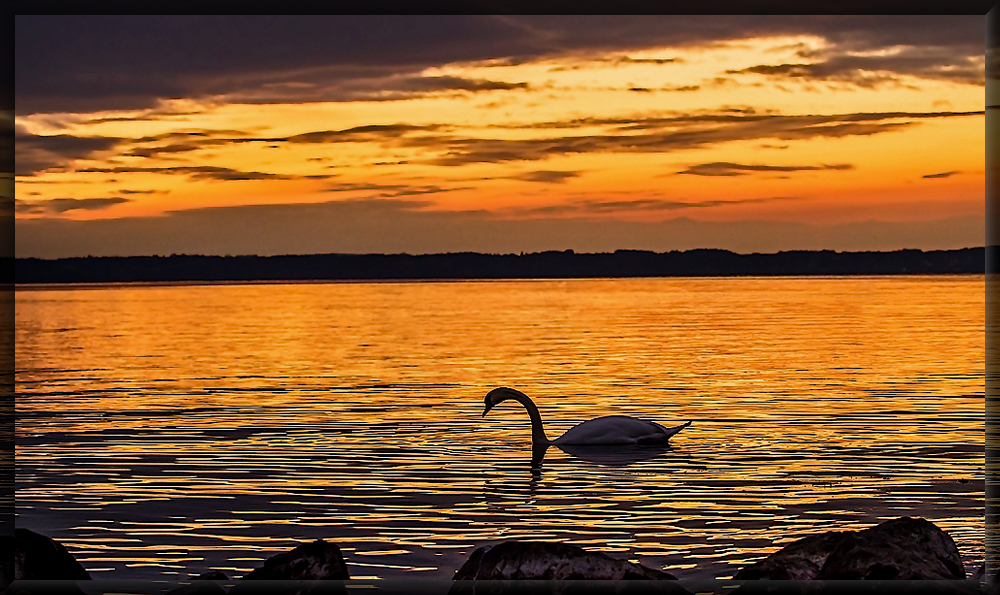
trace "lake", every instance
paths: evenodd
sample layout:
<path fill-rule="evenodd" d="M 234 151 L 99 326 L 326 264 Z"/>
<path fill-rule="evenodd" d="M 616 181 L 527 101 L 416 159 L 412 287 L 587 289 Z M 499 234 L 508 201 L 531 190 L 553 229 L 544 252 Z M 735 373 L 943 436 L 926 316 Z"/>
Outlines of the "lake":
<path fill-rule="evenodd" d="M 217 568 L 236 578 L 305 540 L 324 539 L 340 545 L 352 577 L 448 579 L 475 548 L 509 539 L 557 540 L 665 570 L 683 579 L 723 578 L 800 537 L 824 531 L 864 528 L 901 515 L 927 518 L 954 537 L 970 573 L 984 560 L 984 275 L 946 276 L 599 279 L 510 281 L 80 286 L 16 289 L 16 524 L 61 541 L 96 579 L 181 579 Z M 692 421 L 664 450 L 630 462 L 576 456 L 552 446 L 533 472 L 528 415 L 518 403 L 504 402 L 482 418 L 484 394 L 496 386 L 517 387 L 537 403 L 550 439 L 586 419 L 613 414 L 633 415 L 670 426 Z"/>

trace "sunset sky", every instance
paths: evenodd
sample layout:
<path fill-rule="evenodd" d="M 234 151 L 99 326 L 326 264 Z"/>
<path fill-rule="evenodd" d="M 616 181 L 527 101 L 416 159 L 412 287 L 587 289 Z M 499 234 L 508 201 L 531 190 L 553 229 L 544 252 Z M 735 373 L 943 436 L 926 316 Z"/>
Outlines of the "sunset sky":
<path fill-rule="evenodd" d="M 722 248 L 743 252 L 801 249 L 869 250 L 958 248 L 985 244 L 984 17 L 980 16 L 750 17 L 15 17 L 15 249 L 18 257 L 165 254 L 285 254 L 339 252 L 511 252 L 573 249 L 577 252 Z"/>

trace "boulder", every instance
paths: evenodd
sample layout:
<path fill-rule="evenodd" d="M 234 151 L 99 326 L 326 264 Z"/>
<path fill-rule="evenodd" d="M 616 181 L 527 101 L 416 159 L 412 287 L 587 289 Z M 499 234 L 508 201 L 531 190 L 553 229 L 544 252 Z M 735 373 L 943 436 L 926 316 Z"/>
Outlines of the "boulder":
<path fill-rule="evenodd" d="M 476 549 L 467 561 L 453 576 L 453 580 L 656 580 L 675 580 L 674 576 L 662 571 L 615 559 L 598 552 L 590 552 L 578 547 L 562 543 L 506 541 L 491 547 L 487 546 Z"/>
<path fill-rule="evenodd" d="M 264 561 L 263 567 L 255 569 L 245 576 L 242 580 L 344 580 L 349 579 L 348 571 L 339 547 L 323 540 L 318 540 L 314 542 L 301 545 L 288 552 L 271 557 Z"/>
<path fill-rule="evenodd" d="M 91 576 L 61 544 L 49 538 L 26 529 L 16 529 L 14 541 L 14 580 L 90 580 Z"/>
<path fill-rule="evenodd" d="M 191 580 L 200 581 L 202 580 L 217 581 L 219 580 L 224 581 L 230 580 L 229 579 L 224 572 L 216 570 L 211 570 L 192 578 Z"/>
<path fill-rule="evenodd" d="M 734 580 L 810 580 L 816 578 L 830 554 L 844 539 L 845 533 L 831 531 L 823 534 L 810 536 L 796 541 L 769 556 L 764 560 L 753 565 L 742 569 L 735 575 Z"/>
<path fill-rule="evenodd" d="M 742 569 L 735 576 L 735 580 L 860 580 L 964 580 L 966 576 L 959 552 L 952 538 L 929 521 L 907 517 L 901 517 L 861 531 L 829 532 L 795 541 L 762 561 Z"/>

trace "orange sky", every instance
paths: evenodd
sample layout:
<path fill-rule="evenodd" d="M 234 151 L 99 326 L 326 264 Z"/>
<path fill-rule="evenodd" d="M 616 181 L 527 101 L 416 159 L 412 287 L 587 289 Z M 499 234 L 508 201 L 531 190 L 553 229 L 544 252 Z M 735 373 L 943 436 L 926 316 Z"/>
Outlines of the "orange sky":
<path fill-rule="evenodd" d="M 107 232 L 134 224 L 178 226 L 178 212 L 246 215 L 245 205 L 261 205 L 260 214 L 277 205 L 323 204 L 334 219 L 359 204 L 413 218 L 412 225 L 454 215 L 498 224 L 516 236 L 526 219 L 547 224 L 625 222 L 656 235 L 653 226 L 677 220 L 732 224 L 761 221 L 826 226 L 872 223 L 905 225 L 959 219 L 969 222 L 941 246 L 887 244 L 886 248 L 983 245 L 975 221 L 984 215 L 984 88 L 976 58 L 904 72 L 890 68 L 931 50 L 903 44 L 851 49 L 832 35 L 800 33 L 617 48 L 574 49 L 514 60 L 498 49 L 494 60 L 448 60 L 414 69 L 337 79 L 336 86 L 306 68 L 219 92 L 155 98 L 152 104 L 128 109 L 24 110 L 16 104 L 17 174 L 15 187 L 18 257 L 198 251 L 199 244 L 136 243 L 134 231 Z M 384 247 L 316 242 L 317 251 L 391 251 L 389 240 Z M 497 247 L 468 238 L 440 249 L 490 251 Z M 658 249 L 727 246 L 722 236 L 705 235 L 700 246 L 673 246 L 662 240 Z M 242 241 L 239 251 L 282 252 L 280 244 L 256 249 Z M 588 250 L 586 237 L 556 246 Z M 638 241 L 620 248 L 658 248 L 655 241 Z M 526 249 L 547 246 L 525 236 Z M 296 224 L 270 235 L 295 234 Z"/>

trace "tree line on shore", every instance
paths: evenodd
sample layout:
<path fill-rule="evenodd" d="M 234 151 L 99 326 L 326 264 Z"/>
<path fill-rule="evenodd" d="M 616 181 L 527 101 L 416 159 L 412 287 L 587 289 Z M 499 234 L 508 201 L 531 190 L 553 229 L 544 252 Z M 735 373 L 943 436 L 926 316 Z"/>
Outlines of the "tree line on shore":
<path fill-rule="evenodd" d="M 979 274 L 996 271 L 998 246 L 933 251 L 903 250 L 884 252 L 789 251 L 767 254 L 741 254 L 725 250 L 703 249 L 660 253 L 636 250 L 619 250 L 612 253 L 576 253 L 571 250 L 520 254 L 453 253 L 416 255 L 404 254 L 332 254 L 265 256 L 172 255 L 168 256 L 86 257 L 53 259 L 17 258 L 13 268 L 15 284 L 215 281 L 293 281 L 322 280 L 590 278 L 698 276 L 893 275 L 898 274 Z"/>

